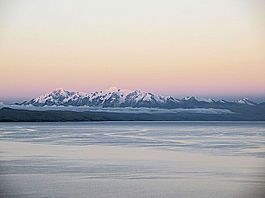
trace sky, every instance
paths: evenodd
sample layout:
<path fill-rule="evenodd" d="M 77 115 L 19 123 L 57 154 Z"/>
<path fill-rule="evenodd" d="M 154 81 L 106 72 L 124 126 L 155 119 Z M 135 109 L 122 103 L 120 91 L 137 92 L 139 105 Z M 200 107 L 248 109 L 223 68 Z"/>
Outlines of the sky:
<path fill-rule="evenodd" d="M 178 97 L 190 95 L 213 97 L 234 98 L 244 96 L 259 99 L 265 98 L 265 0 L 259 0 L 159 0 L 100 0 L 94 1 L 86 0 L 0 0 L 0 100 L 19 100 L 32 98 L 60 87 L 68 90 L 89 92 L 108 89 L 113 86 L 126 89 L 140 89 L 163 95 L 170 95 Z"/>

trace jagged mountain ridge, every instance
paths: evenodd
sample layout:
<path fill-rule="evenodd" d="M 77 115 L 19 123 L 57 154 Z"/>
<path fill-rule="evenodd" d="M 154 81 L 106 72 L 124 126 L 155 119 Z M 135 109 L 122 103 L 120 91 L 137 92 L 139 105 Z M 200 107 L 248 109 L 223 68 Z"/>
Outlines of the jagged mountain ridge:
<path fill-rule="evenodd" d="M 165 108 L 192 108 L 196 107 L 213 108 L 218 107 L 218 108 L 231 105 L 258 105 L 251 101 L 246 98 L 240 100 L 236 102 L 231 102 L 224 100 L 220 100 L 216 101 L 212 99 L 195 97 L 193 96 L 180 99 L 170 96 L 163 96 L 156 94 L 139 90 L 132 91 L 124 89 L 120 89 L 113 87 L 109 89 L 104 91 L 98 91 L 91 93 L 78 92 L 68 91 L 61 88 L 56 89 L 49 93 L 19 104 L 20 105 L 47 106 L 82 106 L 105 107 L 142 107 Z"/>

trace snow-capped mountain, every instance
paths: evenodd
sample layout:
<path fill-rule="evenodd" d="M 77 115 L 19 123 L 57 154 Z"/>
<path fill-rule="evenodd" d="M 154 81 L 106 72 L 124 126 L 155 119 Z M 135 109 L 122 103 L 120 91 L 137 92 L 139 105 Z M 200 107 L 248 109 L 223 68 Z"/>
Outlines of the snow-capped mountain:
<path fill-rule="evenodd" d="M 242 104 L 252 105 L 256 105 L 256 103 L 252 101 L 251 101 L 247 98 L 245 96 L 245 98 L 238 100 L 237 103 Z"/>
<path fill-rule="evenodd" d="M 45 106 L 80 106 L 103 107 L 142 107 L 169 108 L 192 108 L 201 107 L 212 108 L 216 106 L 220 107 L 220 105 L 255 105 L 257 104 L 245 98 L 236 102 L 230 102 L 223 100 L 216 101 L 212 99 L 206 98 L 202 98 L 191 96 L 180 99 L 170 96 L 163 96 L 140 90 L 136 90 L 132 91 L 125 89 L 120 89 L 115 87 L 111 87 L 110 89 L 103 91 L 97 91 L 92 93 L 88 93 L 68 91 L 61 88 L 56 89 L 49 93 L 19 104 L 22 105 Z"/>
<path fill-rule="evenodd" d="M 70 105 L 75 106 L 90 106 L 113 107 L 161 107 L 166 104 L 177 103 L 180 101 L 178 99 L 171 97 L 166 97 L 139 90 L 132 91 L 124 89 L 119 89 L 115 87 L 111 87 L 110 89 L 103 91 L 97 91 L 92 93 L 72 92 L 59 88 L 54 90 L 50 93 L 43 95 L 26 102 L 22 103 L 24 105 L 45 106 L 45 105 L 50 106 L 54 105 L 59 106 L 59 105 L 68 106 Z"/>
<path fill-rule="evenodd" d="M 191 96 L 187 96 L 189 97 L 186 97 L 180 100 L 185 101 L 200 102 L 212 103 L 215 102 L 213 99 L 207 98 L 203 98 Z"/>

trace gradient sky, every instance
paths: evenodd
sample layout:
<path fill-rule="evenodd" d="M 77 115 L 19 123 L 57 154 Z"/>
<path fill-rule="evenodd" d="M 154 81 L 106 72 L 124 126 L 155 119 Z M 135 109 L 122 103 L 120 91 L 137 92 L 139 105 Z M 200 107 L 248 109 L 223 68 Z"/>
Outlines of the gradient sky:
<path fill-rule="evenodd" d="M 60 87 L 67 89 L 89 92 L 114 86 L 122 88 L 133 89 L 137 88 L 165 95 L 181 96 L 190 95 L 219 97 L 223 96 L 230 97 L 242 96 L 265 97 L 265 0 L 166 0 L 160 1 L 150 0 L 99 0 L 95 1 L 69 0 L 0 0 L 0 100 L 30 98 L 50 91 L 55 88 Z"/>

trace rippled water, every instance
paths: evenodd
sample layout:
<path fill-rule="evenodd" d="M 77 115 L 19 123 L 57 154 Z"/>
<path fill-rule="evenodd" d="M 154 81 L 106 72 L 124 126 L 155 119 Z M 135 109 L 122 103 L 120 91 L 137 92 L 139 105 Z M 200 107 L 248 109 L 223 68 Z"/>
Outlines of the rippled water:
<path fill-rule="evenodd" d="M 218 197 L 263 197 L 265 186 L 265 122 L 69 122 L 65 123 L 0 123 L 0 183 L 1 197 Z"/>

